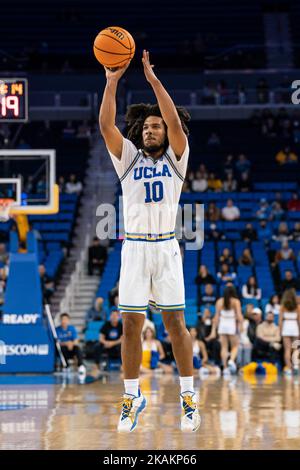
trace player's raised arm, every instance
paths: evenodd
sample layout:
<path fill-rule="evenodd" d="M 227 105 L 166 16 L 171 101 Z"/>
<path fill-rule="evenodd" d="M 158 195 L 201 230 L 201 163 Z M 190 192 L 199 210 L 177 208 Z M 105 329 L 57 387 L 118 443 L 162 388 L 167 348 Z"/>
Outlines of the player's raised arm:
<path fill-rule="evenodd" d="M 121 159 L 123 140 L 123 136 L 115 124 L 116 114 L 116 95 L 118 82 L 128 67 L 130 62 L 125 66 L 114 71 L 111 70 L 105 67 L 107 81 L 99 113 L 99 124 L 101 133 L 110 152 L 114 154 L 117 158 Z"/>
<path fill-rule="evenodd" d="M 179 160 L 185 149 L 187 139 L 182 127 L 181 121 L 174 103 L 172 99 L 160 81 L 156 76 L 153 71 L 154 66 L 150 64 L 149 53 L 148 51 L 144 50 L 142 59 L 145 75 L 147 80 L 151 85 L 156 96 L 157 100 L 163 119 L 166 124 L 168 129 L 167 133 L 169 142 L 178 160 Z"/>

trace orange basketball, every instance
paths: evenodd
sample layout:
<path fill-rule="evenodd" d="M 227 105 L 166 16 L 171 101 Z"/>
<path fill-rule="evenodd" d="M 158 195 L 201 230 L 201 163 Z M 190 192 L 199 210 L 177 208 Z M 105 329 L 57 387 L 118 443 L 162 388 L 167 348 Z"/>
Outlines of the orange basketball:
<path fill-rule="evenodd" d="M 111 26 L 101 31 L 95 39 L 93 49 L 97 60 L 103 65 L 109 68 L 117 68 L 125 66 L 133 57 L 135 52 L 135 43 L 133 38 L 130 33 L 121 27 Z"/>

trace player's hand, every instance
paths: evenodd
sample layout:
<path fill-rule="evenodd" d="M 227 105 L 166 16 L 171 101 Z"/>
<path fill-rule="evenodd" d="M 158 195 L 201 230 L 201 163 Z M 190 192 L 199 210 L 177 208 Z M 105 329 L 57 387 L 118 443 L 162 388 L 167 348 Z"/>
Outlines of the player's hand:
<path fill-rule="evenodd" d="M 151 65 L 150 63 L 149 52 L 145 50 L 144 49 L 143 54 L 142 61 L 144 69 L 145 76 L 148 82 L 151 84 L 157 81 L 158 79 L 154 73 L 153 71 L 154 65 Z"/>
<path fill-rule="evenodd" d="M 120 79 L 125 72 L 129 66 L 131 61 L 129 61 L 125 66 L 117 68 L 109 68 L 104 66 L 104 67 L 106 74 L 106 80 L 113 79 L 117 81 Z"/>

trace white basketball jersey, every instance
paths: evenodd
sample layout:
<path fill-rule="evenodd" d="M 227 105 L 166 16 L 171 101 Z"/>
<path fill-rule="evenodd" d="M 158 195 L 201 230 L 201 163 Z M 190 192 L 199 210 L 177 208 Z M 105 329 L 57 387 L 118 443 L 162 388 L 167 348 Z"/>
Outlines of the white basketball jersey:
<path fill-rule="evenodd" d="M 178 161 L 170 145 L 162 157 L 156 160 L 146 156 L 142 150 L 138 150 L 130 140 L 124 138 L 121 161 L 109 151 L 113 164 L 121 182 L 123 195 L 124 224 L 126 236 L 138 240 L 141 236 L 158 235 L 168 238 L 168 234 L 174 233 L 180 195 L 187 167 L 189 152 L 188 139 L 181 159 Z"/>

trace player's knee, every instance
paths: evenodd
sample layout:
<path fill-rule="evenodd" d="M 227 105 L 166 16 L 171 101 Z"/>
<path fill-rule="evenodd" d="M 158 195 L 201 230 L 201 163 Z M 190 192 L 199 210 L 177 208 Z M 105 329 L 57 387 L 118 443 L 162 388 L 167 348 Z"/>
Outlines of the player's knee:
<path fill-rule="evenodd" d="M 125 314 L 124 316 L 123 314 L 123 336 L 126 338 L 130 338 L 138 336 L 141 334 L 141 330 L 142 326 L 140 316 L 138 313 L 133 316 Z"/>
<path fill-rule="evenodd" d="M 171 336 L 180 336 L 184 335 L 188 332 L 187 331 L 182 313 L 183 312 L 171 312 L 165 318 L 165 326 L 168 332 Z"/>

